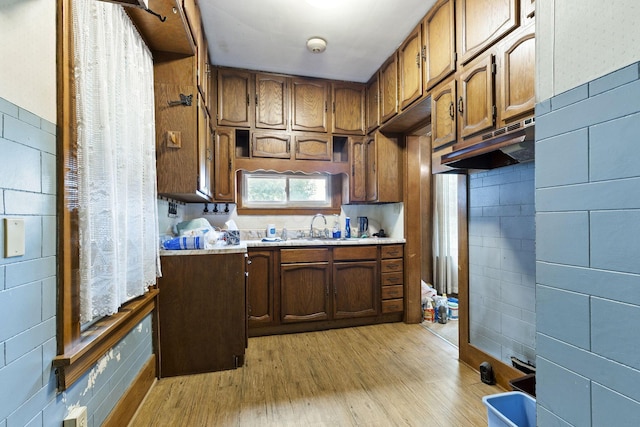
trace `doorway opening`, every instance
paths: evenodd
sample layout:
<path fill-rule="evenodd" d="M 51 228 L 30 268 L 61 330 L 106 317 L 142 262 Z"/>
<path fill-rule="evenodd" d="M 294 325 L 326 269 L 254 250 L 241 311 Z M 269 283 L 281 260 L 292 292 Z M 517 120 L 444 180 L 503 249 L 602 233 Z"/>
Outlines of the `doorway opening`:
<path fill-rule="evenodd" d="M 434 333 L 458 347 L 458 244 L 458 206 L 459 176 L 454 174 L 434 174 L 433 179 L 433 185 L 432 216 L 433 220 L 432 241 L 432 283 L 427 283 L 425 307 L 429 305 L 436 311 L 446 297 L 447 302 L 446 317 L 439 315 L 434 316 L 434 321 L 430 321 L 430 315 L 425 318 L 424 326 Z"/>

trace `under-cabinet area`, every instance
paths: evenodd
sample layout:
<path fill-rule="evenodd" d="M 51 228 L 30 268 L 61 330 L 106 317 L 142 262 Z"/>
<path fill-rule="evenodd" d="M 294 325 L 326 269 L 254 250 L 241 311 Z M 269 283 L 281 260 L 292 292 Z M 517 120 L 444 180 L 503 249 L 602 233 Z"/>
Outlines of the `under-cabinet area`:
<path fill-rule="evenodd" d="M 403 290 L 403 242 L 396 239 L 380 239 L 388 244 L 363 244 L 303 247 L 253 247 L 248 243 L 247 279 L 249 336 L 255 336 L 282 333 L 308 331 L 402 320 L 404 311 Z"/>

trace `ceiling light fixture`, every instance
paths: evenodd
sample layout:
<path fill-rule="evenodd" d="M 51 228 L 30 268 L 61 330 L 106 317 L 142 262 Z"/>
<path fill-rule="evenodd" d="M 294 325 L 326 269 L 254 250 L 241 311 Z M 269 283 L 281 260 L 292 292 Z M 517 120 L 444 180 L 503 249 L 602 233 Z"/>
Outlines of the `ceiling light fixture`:
<path fill-rule="evenodd" d="M 307 40 L 307 48 L 310 52 L 315 53 L 321 53 L 325 51 L 327 44 L 327 42 L 323 39 L 319 37 L 313 37 Z"/>

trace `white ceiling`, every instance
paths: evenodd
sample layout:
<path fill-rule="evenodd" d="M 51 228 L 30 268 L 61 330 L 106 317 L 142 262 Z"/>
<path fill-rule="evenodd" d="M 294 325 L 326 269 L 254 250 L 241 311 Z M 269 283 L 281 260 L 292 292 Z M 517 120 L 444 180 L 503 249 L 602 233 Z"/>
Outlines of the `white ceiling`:
<path fill-rule="evenodd" d="M 296 75 L 349 81 L 366 82 L 386 59 L 393 53 L 437 0 L 199 0 L 206 37 L 208 41 L 211 64 Z M 306 49 L 306 41 L 312 37 L 323 37 L 327 42 L 326 52 L 314 55 Z"/>

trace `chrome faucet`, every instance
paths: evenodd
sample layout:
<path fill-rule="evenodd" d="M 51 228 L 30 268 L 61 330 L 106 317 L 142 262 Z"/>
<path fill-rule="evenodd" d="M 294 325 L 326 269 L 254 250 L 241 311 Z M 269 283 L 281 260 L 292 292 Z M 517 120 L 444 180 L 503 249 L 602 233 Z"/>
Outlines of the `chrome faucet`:
<path fill-rule="evenodd" d="M 310 230 L 310 238 L 313 238 L 314 236 L 313 228 L 314 220 L 318 217 L 322 217 L 323 221 L 324 219 L 325 227 L 327 223 L 325 216 L 323 215 L 324 214 L 318 213 L 314 215 L 311 221 Z"/>

